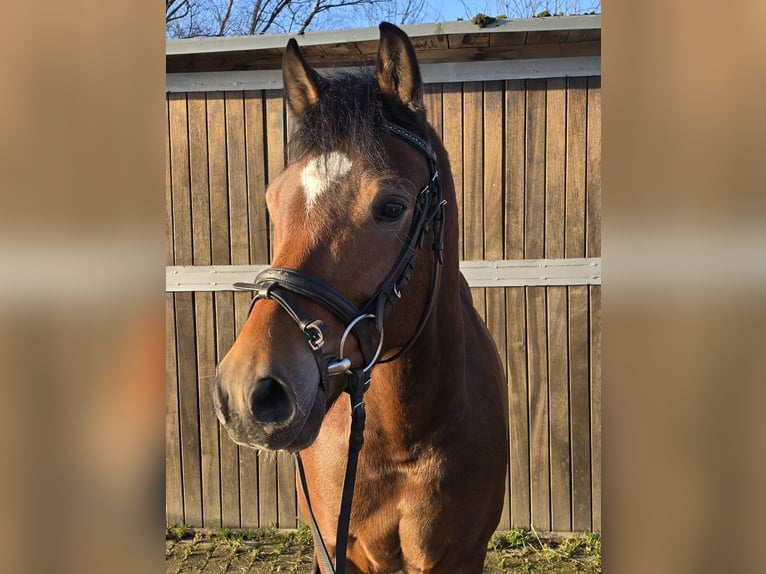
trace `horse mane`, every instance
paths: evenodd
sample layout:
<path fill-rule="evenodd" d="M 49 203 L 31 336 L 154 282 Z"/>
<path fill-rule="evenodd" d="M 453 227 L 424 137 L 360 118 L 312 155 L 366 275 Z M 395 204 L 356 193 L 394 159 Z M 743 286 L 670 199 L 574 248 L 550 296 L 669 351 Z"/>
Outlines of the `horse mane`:
<path fill-rule="evenodd" d="M 412 128 L 417 119 L 402 117 L 402 111 L 395 109 L 386 101 L 378 86 L 373 68 L 360 68 L 354 70 L 334 71 L 322 76 L 320 82 L 321 97 L 318 102 L 306 110 L 289 142 L 290 157 L 298 160 L 309 154 L 323 154 L 338 150 L 352 152 L 363 159 L 368 166 L 383 170 L 388 168 L 389 164 L 383 145 L 383 120 L 393 121 Z"/>

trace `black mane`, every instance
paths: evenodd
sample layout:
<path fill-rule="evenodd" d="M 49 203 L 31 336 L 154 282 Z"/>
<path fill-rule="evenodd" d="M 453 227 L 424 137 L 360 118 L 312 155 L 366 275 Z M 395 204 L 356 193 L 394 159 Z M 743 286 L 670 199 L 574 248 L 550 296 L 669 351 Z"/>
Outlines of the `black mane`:
<path fill-rule="evenodd" d="M 413 120 L 408 118 L 393 118 L 394 110 L 388 109 L 378 86 L 373 68 L 361 68 L 353 71 L 333 72 L 322 77 L 320 85 L 321 95 L 318 102 L 306 111 L 290 141 L 290 156 L 296 160 L 308 154 L 320 154 L 340 150 L 362 157 L 369 166 L 384 169 L 388 166 L 382 143 L 384 118 L 397 123 L 411 124 Z"/>

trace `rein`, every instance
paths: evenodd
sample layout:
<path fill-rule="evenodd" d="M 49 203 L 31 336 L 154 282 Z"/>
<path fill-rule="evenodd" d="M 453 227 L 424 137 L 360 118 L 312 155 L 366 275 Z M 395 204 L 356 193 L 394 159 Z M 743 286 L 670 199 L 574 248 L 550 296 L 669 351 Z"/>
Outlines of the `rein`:
<path fill-rule="evenodd" d="M 235 282 L 234 289 L 254 292 L 250 312 L 259 299 L 270 299 L 278 303 L 302 330 L 313 353 L 320 373 L 320 383 L 327 397 L 329 377 L 346 374 L 352 412 L 348 454 L 336 536 L 336 560 L 334 568 L 315 519 L 309 497 L 303 465 L 299 454 L 295 453 L 299 482 L 308 511 L 319 558 L 327 574 L 344 574 L 352 501 L 359 453 L 362 448 L 366 414 L 363 396 L 372 381 L 370 373 L 375 364 L 392 362 L 411 349 L 423 330 L 433 308 L 443 257 L 444 200 L 439 178 L 435 153 L 427 141 L 402 127 L 385 121 L 383 131 L 404 141 L 422 153 L 428 159 L 429 181 L 417 195 L 414 215 L 404 244 L 392 268 L 371 299 L 361 310 L 333 288 L 319 280 L 296 270 L 284 268 L 269 268 L 258 274 L 253 283 Z M 412 337 L 398 352 L 388 358 L 380 359 L 384 333 L 383 323 L 411 279 L 417 253 L 432 225 L 434 234 L 434 259 L 428 304 Z M 309 299 L 327 308 L 346 325 L 337 356 L 323 353 L 322 348 L 327 337 L 327 328 L 323 321 L 309 317 L 295 301 L 294 294 Z M 349 334 L 353 334 L 359 345 L 365 366 L 352 368 L 350 359 L 343 356 L 343 348 Z M 370 327 L 372 323 L 379 338 L 376 347 Z"/>

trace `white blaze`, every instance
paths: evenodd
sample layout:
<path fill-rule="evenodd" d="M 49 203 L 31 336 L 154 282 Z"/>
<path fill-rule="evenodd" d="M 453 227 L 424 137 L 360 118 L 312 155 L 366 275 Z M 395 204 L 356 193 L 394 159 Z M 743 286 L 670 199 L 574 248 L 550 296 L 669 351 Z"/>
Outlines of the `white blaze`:
<path fill-rule="evenodd" d="M 351 168 L 352 164 L 351 160 L 344 154 L 340 152 L 335 151 L 330 153 L 321 155 L 309 161 L 303 170 L 301 178 L 304 191 L 306 195 L 306 210 L 310 209 L 313 205 L 318 197 L 334 183 L 346 175 Z"/>

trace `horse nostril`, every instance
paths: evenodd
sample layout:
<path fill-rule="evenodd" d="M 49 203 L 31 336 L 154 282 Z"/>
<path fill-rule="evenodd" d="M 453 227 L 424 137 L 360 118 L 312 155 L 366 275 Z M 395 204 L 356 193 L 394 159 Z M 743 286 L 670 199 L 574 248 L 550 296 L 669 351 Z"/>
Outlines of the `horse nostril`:
<path fill-rule="evenodd" d="M 293 413 L 293 404 L 284 386 L 274 379 L 267 378 L 257 380 L 251 392 L 249 405 L 251 413 L 256 420 L 262 423 L 270 423 L 275 424 L 287 421 Z"/>

